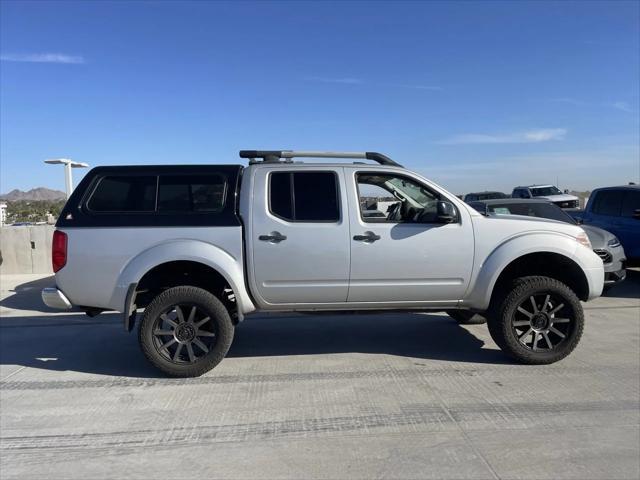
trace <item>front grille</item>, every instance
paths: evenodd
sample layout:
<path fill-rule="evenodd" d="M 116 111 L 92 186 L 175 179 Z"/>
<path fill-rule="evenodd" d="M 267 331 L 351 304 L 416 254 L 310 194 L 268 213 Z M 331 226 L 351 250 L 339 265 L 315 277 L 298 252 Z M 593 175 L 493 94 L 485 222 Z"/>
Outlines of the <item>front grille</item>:
<path fill-rule="evenodd" d="M 612 256 L 608 250 L 604 249 L 594 249 L 594 253 L 596 253 L 603 261 L 603 263 L 611 263 L 612 261 Z"/>

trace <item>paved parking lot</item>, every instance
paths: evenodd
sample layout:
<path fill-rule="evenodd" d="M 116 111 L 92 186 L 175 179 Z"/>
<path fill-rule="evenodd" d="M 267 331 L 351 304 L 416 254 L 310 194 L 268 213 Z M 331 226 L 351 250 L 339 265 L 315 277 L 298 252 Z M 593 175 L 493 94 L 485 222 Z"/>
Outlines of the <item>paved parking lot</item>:
<path fill-rule="evenodd" d="M 640 475 L 640 271 L 631 271 L 628 281 L 604 297 L 586 305 L 587 325 L 581 344 L 573 355 L 556 365 L 539 367 L 511 364 L 491 341 L 485 326 L 461 327 L 441 314 L 262 317 L 249 319 L 238 327 L 232 351 L 218 368 L 199 379 L 173 380 L 159 377 L 138 351 L 136 336 L 124 333 L 118 315 L 107 314 L 91 319 L 80 313 L 62 314 L 49 311 L 39 301 L 39 290 L 53 280 L 36 276 L 3 276 L 0 306 L 0 479 L 19 478 L 425 478 L 638 479 Z"/>

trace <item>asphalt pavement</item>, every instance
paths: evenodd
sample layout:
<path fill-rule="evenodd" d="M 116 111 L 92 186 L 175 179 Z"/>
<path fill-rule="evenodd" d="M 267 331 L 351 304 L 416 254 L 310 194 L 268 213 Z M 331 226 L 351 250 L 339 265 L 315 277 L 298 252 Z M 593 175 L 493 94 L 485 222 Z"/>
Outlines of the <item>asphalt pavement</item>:
<path fill-rule="evenodd" d="M 52 283 L 52 277 L 6 275 L 1 278 L 0 315 L 0 478 L 262 478 L 331 478 L 636 479 L 640 478 L 640 271 L 630 271 L 626 282 L 585 306 L 587 322 L 582 342 L 573 354 L 555 365 L 534 367 L 514 364 L 497 349 L 484 326 L 460 326 L 443 314 L 329 315 L 268 316 L 249 318 L 239 326 L 229 355 L 216 369 L 197 379 L 166 379 L 149 366 L 138 348 L 136 335 L 124 333 L 119 314 L 106 313 L 92 319 L 79 312 L 61 313 L 49 310 L 40 302 L 39 289 Z"/>

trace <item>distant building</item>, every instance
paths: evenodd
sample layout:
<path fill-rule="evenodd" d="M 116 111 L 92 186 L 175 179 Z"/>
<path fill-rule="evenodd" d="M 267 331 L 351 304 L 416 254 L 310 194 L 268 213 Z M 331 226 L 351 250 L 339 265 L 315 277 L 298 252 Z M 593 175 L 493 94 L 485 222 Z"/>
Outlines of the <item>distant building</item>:
<path fill-rule="evenodd" d="M 6 222 L 7 214 L 7 204 L 5 203 L 0 203 L 0 226 L 4 226 Z"/>

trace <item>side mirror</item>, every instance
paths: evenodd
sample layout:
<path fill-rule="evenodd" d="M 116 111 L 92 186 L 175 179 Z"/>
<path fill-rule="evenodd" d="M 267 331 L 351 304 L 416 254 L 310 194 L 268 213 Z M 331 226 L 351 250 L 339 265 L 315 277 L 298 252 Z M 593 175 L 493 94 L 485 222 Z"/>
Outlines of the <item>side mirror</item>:
<path fill-rule="evenodd" d="M 633 215 L 632 213 L 632 218 L 640 220 L 640 209 L 635 209 L 637 210 L 634 210 Z"/>
<path fill-rule="evenodd" d="M 453 204 L 447 201 L 437 201 L 437 222 L 445 224 L 457 222 L 457 214 L 456 209 Z"/>

